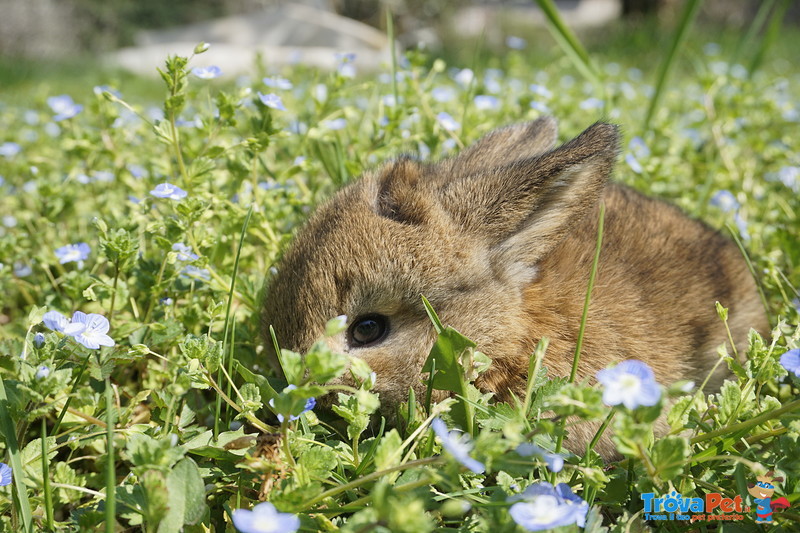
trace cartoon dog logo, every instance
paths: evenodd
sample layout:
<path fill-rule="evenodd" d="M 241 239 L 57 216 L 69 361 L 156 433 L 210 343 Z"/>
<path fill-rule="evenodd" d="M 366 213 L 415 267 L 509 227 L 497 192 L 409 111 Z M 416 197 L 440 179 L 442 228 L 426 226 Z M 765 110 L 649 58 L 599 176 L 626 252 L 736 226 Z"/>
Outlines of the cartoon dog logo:
<path fill-rule="evenodd" d="M 774 477 L 774 471 L 768 471 L 765 476 L 757 476 L 757 483 L 748 483 L 748 492 L 754 498 L 754 502 L 757 506 L 756 513 L 757 518 L 755 523 L 768 523 L 772 522 L 773 509 L 785 509 L 790 507 L 790 503 L 785 497 L 781 497 L 774 500 L 771 499 L 775 491 L 775 487 L 773 482 L 783 482 L 783 477 Z"/>

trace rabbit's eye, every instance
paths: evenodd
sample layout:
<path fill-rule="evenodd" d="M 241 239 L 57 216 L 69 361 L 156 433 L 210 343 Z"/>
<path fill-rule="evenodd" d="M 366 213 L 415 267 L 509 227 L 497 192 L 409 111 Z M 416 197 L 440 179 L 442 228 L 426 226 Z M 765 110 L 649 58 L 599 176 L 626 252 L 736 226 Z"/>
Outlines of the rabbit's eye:
<path fill-rule="evenodd" d="M 357 318 L 349 328 L 348 335 L 351 344 L 360 347 L 372 345 L 384 339 L 388 331 L 388 319 L 384 315 L 372 314 Z"/>

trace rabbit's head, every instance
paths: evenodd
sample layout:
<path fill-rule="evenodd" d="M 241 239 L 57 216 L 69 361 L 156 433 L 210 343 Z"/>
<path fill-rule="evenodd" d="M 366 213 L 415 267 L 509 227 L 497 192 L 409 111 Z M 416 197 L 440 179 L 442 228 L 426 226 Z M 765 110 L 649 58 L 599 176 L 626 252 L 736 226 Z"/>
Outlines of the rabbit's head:
<path fill-rule="evenodd" d="M 262 323 L 265 333 L 272 324 L 280 347 L 304 352 L 322 335 L 327 320 L 346 314 L 349 327 L 328 341 L 332 349 L 364 359 L 377 374 L 376 387 L 384 403 L 403 401 L 412 387 L 419 397 L 424 390 L 419 373 L 436 337 L 419 295 L 426 296 L 443 321 L 477 342 L 479 349 L 494 359 L 527 357 L 530 353 L 526 336 L 523 303 L 524 289 L 538 278 L 540 263 L 579 220 L 596 207 L 618 151 L 617 127 L 599 122 L 555 150 L 556 124 L 550 117 L 493 131 L 454 158 L 431 164 L 400 157 L 345 187 L 316 211 L 286 252 L 266 293 Z"/>

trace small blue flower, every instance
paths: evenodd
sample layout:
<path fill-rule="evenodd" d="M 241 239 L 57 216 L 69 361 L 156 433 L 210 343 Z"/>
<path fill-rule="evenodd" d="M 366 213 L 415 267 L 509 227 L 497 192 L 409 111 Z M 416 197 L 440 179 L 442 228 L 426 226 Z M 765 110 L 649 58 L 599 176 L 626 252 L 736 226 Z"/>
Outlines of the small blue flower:
<path fill-rule="evenodd" d="M 92 176 L 95 181 L 104 182 L 110 182 L 114 181 L 115 177 L 114 173 L 110 171 L 101 170 L 99 171 L 93 171 Z"/>
<path fill-rule="evenodd" d="M 597 373 L 597 379 L 604 386 L 603 401 L 606 405 L 613 406 L 621 404 L 630 409 L 634 409 L 640 406 L 653 406 L 660 400 L 661 390 L 654 378 L 653 372 L 647 364 L 634 358 L 622 362 L 611 368 L 603 369 Z"/>
<path fill-rule="evenodd" d="M 49 376 L 50 372 L 50 368 L 44 365 L 42 365 L 38 367 L 38 368 L 35 375 L 36 379 L 44 379 Z"/>
<path fill-rule="evenodd" d="M 13 266 L 14 270 L 14 274 L 18 277 L 24 277 L 29 276 L 33 272 L 32 267 L 28 264 L 24 263 L 20 261 L 16 261 Z"/>
<path fill-rule="evenodd" d="M 298 415 L 289 415 L 289 421 L 293 421 L 298 420 L 303 413 L 313 410 L 316 405 L 316 399 L 312 397 L 307 399 L 302 412 Z M 294 390 L 297 388 L 296 385 L 291 384 L 283 389 L 283 392 Z M 280 413 L 276 414 L 278 420 L 282 423 L 285 419 L 284 415 Z M 268 403 L 270 407 L 274 408 L 276 404 L 273 397 Z"/>
<path fill-rule="evenodd" d="M 335 56 L 337 62 L 341 64 L 351 63 L 354 62 L 357 56 L 355 53 L 350 52 L 348 53 L 336 53 Z"/>
<path fill-rule="evenodd" d="M 55 114 L 53 120 L 56 122 L 62 121 L 73 117 L 82 111 L 83 106 L 75 103 L 69 95 L 61 95 L 47 98 L 47 104 Z"/>
<path fill-rule="evenodd" d="M 111 337 L 107 335 L 110 325 L 108 319 L 101 315 L 93 313 L 87 314 L 77 310 L 73 315 L 72 320 L 72 325 L 83 325 L 82 329 L 72 335 L 77 342 L 90 349 L 98 349 L 102 346 L 114 346 L 115 342 Z"/>
<path fill-rule="evenodd" d="M 93 89 L 94 94 L 98 96 L 102 96 L 106 91 L 112 95 L 117 98 L 122 98 L 121 94 L 118 90 L 114 89 L 108 85 L 100 85 L 98 86 L 94 86 Z"/>
<path fill-rule="evenodd" d="M 159 300 L 159 303 L 165 306 L 169 306 L 173 304 L 174 302 L 172 298 L 168 297 L 164 297 Z"/>
<path fill-rule="evenodd" d="M 456 95 L 456 91 L 452 87 L 446 86 L 439 86 L 432 89 L 430 93 L 432 98 L 436 101 L 440 103 L 445 103 L 450 101 L 454 99 Z"/>
<path fill-rule="evenodd" d="M 66 245 L 55 250 L 55 254 L 59 260 L 60 264 L 65 264 L 71 262 L 78 262 L 86 260 L 88 257 L 90 252 L 90 248 L 88 244 L 84 242 Z"/>
<path fill-rule="evenodd" d="M 791 189 L 796 192 L 800 192 L 800 167 L 796 166 L 784 166 L 778 170 L 778 178 L 786 187 Z"/>
<path fill-rule="evenodd" d="M 451 115 L 446 112 L 440 112 L 437 116 L 437 120 L 444 129 L 448 131 L 454 131 L 459 129 L 460 125 Z"/>
<path fill-rule="evenodd" d="M 166 182 L 157 185 L 150 193 L 153 196 L 161 198 L 168 198 L 172 200 L 180 200 L 186 197 L 188 193 L 179 187 Z"/>
<path fill-rule="evenodd" d="M 535 101 L 531 101 L 529 105 L 530 107 L 531 108 L 541 113 L 546 114 L 550 113 L 550 108 L 545 104 L 541 102 Z"/>
<path fill-rule="evenodd" d="M 563 468 L 564 462 L 564 458 L 560 455 L 548 452 L 536 445 L 531 443 L 522 443 L 514 450 L 521 456 L 529 457 L 530 456 L 536 456 L 541 459 L 546 463 L 549 470 L 553 472 L 560 472 Z"/>
<path fill-rule="evenodd" d="M 148 174 L 147 170 L 143 166 L 136 164 L 131 163 L 131 164 L 126 165 L 127 170 L 130 172 L 133 177 L 139 179 L 147 176 Z"/>
<path fill-rule="evenodd" d="M 529 531 L 538 531 L 573 524 L 583 528 L 589 507 L 587 502 L 573 493 L 567 484 L 561 483 L 555 487 L 548 482 L 538 482 L 531 485 L 521 494 L 509 498 L 510 501 L 519 501 L 509 508 L 509 514 L 516 523 Z"/>
<path fill-rule="evenodd" d="M 531 84 L 528 89 L 534 94 L 544 99 L 550 99 L 552 96 L 552 92 L 548 89 L 542 85 L 536 84 Z"/>
<path fill-rule="evenodd" d="M 210 279 L 210 272 L 206 269 L 197 267 L 193 265 L 186 265 L 181 272 L 181 277 L 186 277 L 192 279 L 197 279 L 207 281 Z"/>
<path fill-rule="evenodd" d="M 0 155 L 6 158 L 10 158 L 20 153 L 22 149 L 20 145 L 14 142 L 5 142 L 0 145 Z"/>
<path fill-rule="evenodd" d="M 727 213 L 728 212 L 739 210 L 740 205 L 733 194 L 727 190 L 720 190 L 715 193 L 710 200 L 710 204 L 718 208 L 722 211 Z"/>
<path fill-rule="evenodd" d="M 506 45 L 510 48 L 517 50 L 521 50 L 526 48 L 527 44 L 526 40 L 520 37 L 514 36 L 508 36 L 506 39 Z"/>
<path fill-rule="evenodd" d="M 496 109 L 500 106 L 499 101 L 496 97 L 489 95 L 478 95 L 474 97 L 474 102 L 476 109 L 481 110 L 489 110 Z"/>
<path fill-rule="evenodd" d="M 12 483 L 13 476 L 11 467 L 4 463 L 0 463 L 0 486 L 6 486 Z"/>
<path fill-rule="evenodd" d="M 649 148 L 642 138 L 638 136 L 634 136 L 629 143 L 629 150 L 634 154 L 636 158 L 641 159 L 645 159 L 650 157 L 651 153 Z"/>
<path fill-rule="evenodd" d="M 39 332 L 37 332 L 34 336 L 33 341 L 34 345 L 38 348 L 40 348 L 45 342 L 45 337 L 43 333 Z"/>
<path fill-rule="evenodd" d="M 192 252 L 192 248 L 180 242 L 179 242 L 172 245 L 172 250 L 177 252 L 177 259 L 180 261 L 193 261 L 199 258 L 199 256 Z"/>
<path fill-rule="evenodd" d="M 213 79 L 219 77 L 222 73 L 220 67 L 212 65 L 207 67 L 195 67 L 191 69 L 192 74 L 197 77 L 201 79 Z"/>
<path fill-rule="evenodd" d="M 264 94 L 259 91 L 257 95 L 260 101 L 266 106 L 270 108 L 275 109 L 282 111 L 287 111 L 280 97 L 274 93 Z"/>
<path fill-rule="evenodd" d="M 635 156 L 631 153 L 627 153 L 625 157 L 625 161 L 629 166 L 635 173 L 640 174 L 643 172 L 643 168 L 640 163 Z"/>
<path fill-rule="evenodd" d="M 479 474 L 484 472 L 485 468 L 484 464 L 471 457 L 468 453 L 474 448 L 470 436 L 459 431 L 449 431 L 444 421 L 439 418 L 435 418 L 431 423 L 431 427 L 436 435 L 440 440 L 443 448 L 455 458 L 461 464 L 473 472 Z"/>
<path fill-rule="evenodd" d="M 458 83 L 463 86 L 467 86 L 471 84 L 474 78 L 474 72 L 468 68 L 464 68 L 455 73 L 453 79 Z"/>
<path fill-rule="evenodd" d="M 345 128 L 347 124 L 346 118 L 335 118 L 337 119 L 325 120 L 320 123 L 323 128 L 335 131 L 337 131 Z"/>
<path fill-rule="evenodd" d="M 800 349 L 793 349 L 786 352 L 781 356 L 780 360 L 780 364 L 788 371 L 795 374 L 798 377 L 800 377 Z"/>
<path fill-rule="evenodd" d="M 278 512 L 274 505 L 268 502 L 262 502 L 254 507 L 252 510 L 242 509 L 237 509 L 232 512 L 232 519 L 235 527 L 242 533 L 294 533 L 300 528 L 300 520 L 296 515 Z"/>
<path fill-rule="evenodd" d="M 280 89 L 284 90 L 288 90 L 293 88 L 293 84 L 287 79 L 278 76 L 272 77 L 266 77 L 261 80 L 268 87 Z"/>
<path fill-rule="evenodd" d="M 583 110 L 591 110 L 602 109 L 604 105 L 603 101 L 599 99 L 594 97 L 590 97 L 579 104 L 579 108 Z"/>

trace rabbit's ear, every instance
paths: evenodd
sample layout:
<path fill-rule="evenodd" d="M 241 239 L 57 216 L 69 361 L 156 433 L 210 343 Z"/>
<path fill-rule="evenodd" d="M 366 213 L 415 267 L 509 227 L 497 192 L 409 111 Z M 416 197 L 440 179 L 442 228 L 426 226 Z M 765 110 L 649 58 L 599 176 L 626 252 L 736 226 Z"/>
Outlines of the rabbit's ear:
<path fill-rule="evenodd" d="M 376 213 L 381 216 L 404 224 L 418 225 L 428 221 L 431 215 L 432 203 L 430 196 L 421 191 L 421 179 L 425 170 L 423 166 L 407 157 L 402 157 L 385 165 L 381 170 L 377 179 L 377 188 L 374 207 Z"/>
<path fill-rule="evenodd" d="M 597 122 L 576 138 L 553 151 L 492 169 L 476 175 L 456 177 L 443 186 L 439 197 L 442 207 L 448 212 L 455 223 L 469 233 L 481 237 L 494 253 L 500 253 L 498 260 L 509 260 L 531 265 L 541 260 L 582 217 L 593 210 L 610 175 L 618 152 L 619 136 L 616 126 Z"/>
<path fill-rule="evenodd" d="M 558 129 L 556 119 L 548 116 L 526 123 L 513 125 L 494 130 L 463 151 L 451 161 L 451 170 L 454 175 L 472 174 L 500 166 L 507 165 L 519 160 L 535 157 L 553 149 L 556 141 Z"/>

